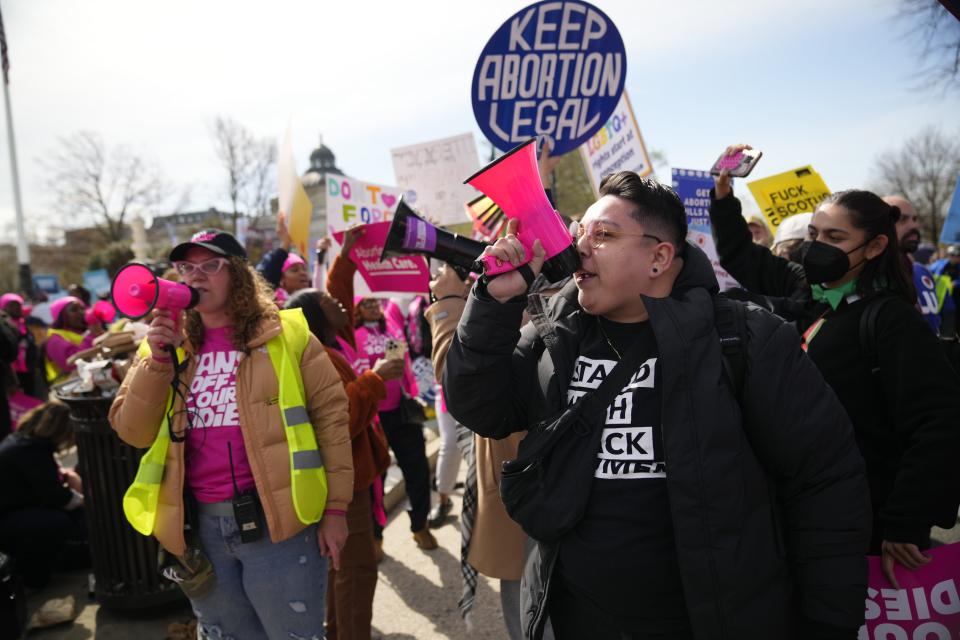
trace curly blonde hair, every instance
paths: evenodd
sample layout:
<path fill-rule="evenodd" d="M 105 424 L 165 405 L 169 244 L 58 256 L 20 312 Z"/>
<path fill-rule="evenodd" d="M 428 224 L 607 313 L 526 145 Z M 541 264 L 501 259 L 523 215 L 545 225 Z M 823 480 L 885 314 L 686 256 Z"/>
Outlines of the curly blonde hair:
<path fill-rule="evenodd" d="M 257 333 L 261 323 L 265 319 L 278 316 L 278 309 L 274 299 L 274 292 L 258 272 L 243 259 L 231 255 L 228 259 L 226 267 L 230 276 L 229 281 L 228 315 L 232 324 L 231 338 L 235 349 L 249 354 L 247 344 Z M 198 350 L 202 347 L 204 339 L 204 329 L 200 315 L 196 310 L 187 310 L 183 331 L 194 349 Z"/>

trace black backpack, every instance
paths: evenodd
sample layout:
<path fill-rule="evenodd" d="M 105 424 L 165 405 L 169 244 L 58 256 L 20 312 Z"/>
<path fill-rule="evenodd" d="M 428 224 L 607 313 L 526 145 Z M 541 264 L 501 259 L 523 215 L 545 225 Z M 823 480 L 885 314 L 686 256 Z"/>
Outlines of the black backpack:
<path fill-rule="evenodd" d="M 881 310 L 886 303 L 894 297 L 890 295 L 878 295 L 873 300 L 869 301 L 861 316 L 859 324 L 859 340 L 862 352 L 871 365 L 871 373 L 875 374 L 879 373 L 879 362 L 876 348 L 877 332 L 877 320 Z M 956 336 L 950 337 L 939 336 L 939 340 L 949 363 L 956 373 L 960 374 L 960 345 Z"/>

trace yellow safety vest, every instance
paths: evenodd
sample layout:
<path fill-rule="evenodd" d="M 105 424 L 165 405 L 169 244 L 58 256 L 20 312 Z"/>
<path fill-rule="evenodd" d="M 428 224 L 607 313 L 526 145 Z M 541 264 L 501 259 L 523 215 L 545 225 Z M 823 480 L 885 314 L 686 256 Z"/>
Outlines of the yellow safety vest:
<path fill-rule="evenodd" d="M 267 349 L 278 381 L 279 393 L 279 405 L 290 456 L 291 484 L 293 504 L 299 520 L 306 525 L 318 522 L 322 517 L 328 491 L 326 475 L 313 428 L 305 404 L 303 383 L 300 373 L 300 359 L 308 341 L 310 332 L 305 318 L 300 308 L 280 311 L 282 332 L 267 342 Z M 173 401 L 172 389 L 168 394 L 164 417 L 154 442 L 142 458 L 134 481 L 124 495 L 123 507 L 126 518 L 137 531 L 144 535 L 151 535 L 155 527 L 158 500 L 170 438 L 167 416 Z M 184 354 L 178 348 L 178 359 L 183 360 Z"/>
<path fill-rule="evenodd" d="M 47 382 L 51 384 L 66 373 L 61 368 L 48 357 L 44 357 Z M 80 345 L 83 341 L 83 335 L 72 331 L 59 329 L 48 329 L 48 340 L 50 335 L 57 335 L 75 345 Z"/>

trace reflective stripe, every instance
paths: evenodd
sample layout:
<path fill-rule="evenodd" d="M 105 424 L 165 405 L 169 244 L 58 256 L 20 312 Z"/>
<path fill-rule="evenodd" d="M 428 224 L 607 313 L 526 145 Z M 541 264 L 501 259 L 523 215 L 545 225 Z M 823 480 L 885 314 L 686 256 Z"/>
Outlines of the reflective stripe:
<path fill-rule="evenodd" d="M 313 450 L 294 451 L 292 455 L 293 461 L 293 469 L 297 470 L 308 469 L 318 469 L 323 467 L 323 462 L 319 450 L 313 448 Z"/>
<path fill-rule="evenodd" d="M 164 469 L 164 464 L 159 464 L 144 460 L 140 465 L 136 477 L 136 482 L 151 484 L 161 484 Z"/>
<path fill-rule="evenodd" d="M 303 405 L 290 407 L 284 410 L 284 418 L 287 427 L 308 423 L 309 423 L 309 416 L 305 407 Z"/>

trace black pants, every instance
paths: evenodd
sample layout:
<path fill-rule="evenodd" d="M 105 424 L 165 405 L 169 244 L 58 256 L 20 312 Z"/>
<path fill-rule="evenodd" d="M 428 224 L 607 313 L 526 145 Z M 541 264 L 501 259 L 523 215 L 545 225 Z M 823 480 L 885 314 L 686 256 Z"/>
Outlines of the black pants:
<path fill-rule="evenodd" d="M 72 511 L 46 508 L 26 508 L 11 511 L 0 515 L 0 548 L 13 556 L 25 585 L 32 588 L 43 588 L 55 571 L 82 569 L 90 566 L 89 548 L 83 510 L 79 508 Z"/>
<path fill-rule="evenodd" d="M 588 600 L 575 594 L 565 586 L 559 576 L 554 574 L 548 604 L 548 612 L 556 640 L 580 640 L 587 638 L 594 640 L 693 640 L 692 632 L 663 633 L 653 632 L 633 632 L 623 631 L 616 621 Z"/>
<path fill-rule="evenodd" d="M 424 529 L 430 508 L 430 495 L 429 468 L 426 456 L 422 425 L 402 422 L 400 408 L 393 410 L 379 413 L 380 421 L 390 447 L 393 451 L 405 482 L 406 491 L 410 504 L 409 514 L 411 522 L 411 532 Z"/>

